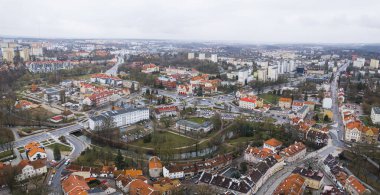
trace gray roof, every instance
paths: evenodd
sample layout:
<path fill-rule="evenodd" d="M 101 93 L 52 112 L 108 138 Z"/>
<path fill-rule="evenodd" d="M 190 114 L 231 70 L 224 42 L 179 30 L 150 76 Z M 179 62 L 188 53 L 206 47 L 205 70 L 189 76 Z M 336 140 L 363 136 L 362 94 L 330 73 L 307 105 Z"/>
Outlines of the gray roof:
<path fill-rule="evenodd" d="M 184 126 L 186 126 L 194 129 L 205 128 L 210 126 L 213 124 L 209 121 L 207 121 L 202 124 L 201 124 L 194 122 L 186 120 L 180 120 L 176 122 L 178 123 L 177 124 Z"/>
<path fill-rule="evenodd" d="M 380 114 L 380 107 L 372 107 L 373 112 L 376 114 Z"/>
<path fill-rule="evenodd" d="M 146 108 L 134 108 L 128 107 L 130 108 L 126 108 L 119 110 L 109 111 L 105 112 L 100 115 L 94 117 L 90 117 L 91 120 L 95 121 L 99 121 L 103 120 L 107 117 L 113 117 L 119 115 L 136 111 L 146 111 L 150 109 Z"/>
<path fill-rule="evenodd" d="M 305 110 L 309 107 L 305 105 L 304 106 L 300 108 L 297 112 L 297 113 L 301 113 L 305 112 Z"/>

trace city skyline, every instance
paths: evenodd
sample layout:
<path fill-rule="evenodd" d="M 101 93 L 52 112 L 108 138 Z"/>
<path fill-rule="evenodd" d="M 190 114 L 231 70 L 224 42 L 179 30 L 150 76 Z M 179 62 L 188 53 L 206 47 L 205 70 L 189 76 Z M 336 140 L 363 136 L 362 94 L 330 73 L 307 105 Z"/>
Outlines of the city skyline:
<path fill-rule="evenodd" d="M 12 1 L 4 0 L 0 9 L 0 36 L 43 38 L 65 38 L 102 39 L 154 39 L 196 41 L 220 41 L 246 43 L 379 43 L 380 39 L 377 35 L 380 31 L 380 13 L 375 9 L 380 6 L 380 2 L 369 0 L 365 2 L 347 1 L 340 0 L 331 2 L 325 0 L 319 1 L 310 1 L 290 0 L 278 2 L 274 0 L 264 1 L 259 0 L 251 1 L 186 1 L 179 3 L 170 0 L 164 1 L 143 1 L 135 2 L 113 1 L 109 2 L 101 1 L 67 1 L 60 3 L 45 1 Z"/>

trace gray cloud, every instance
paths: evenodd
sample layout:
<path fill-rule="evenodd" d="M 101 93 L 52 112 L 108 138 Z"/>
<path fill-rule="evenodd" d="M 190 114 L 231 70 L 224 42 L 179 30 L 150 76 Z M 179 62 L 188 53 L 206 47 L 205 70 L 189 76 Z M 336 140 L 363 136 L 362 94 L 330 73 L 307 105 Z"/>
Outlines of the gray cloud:
<path fill-rule="evenodd" d="M 219 40 L 257 42 L 321 42 L 325 43 L 364 42 L 380 42 L 380 13 L 378 9 L 380 5 L 380 1 L 375 0 L 282 0 L 147 0 L 126 1 L 122 0 L 68 0 L 62 1 L 40 0 L 0 0 L 0 35 L 6 35 L 57 38 L 147 38 L 197 40 Z"/>

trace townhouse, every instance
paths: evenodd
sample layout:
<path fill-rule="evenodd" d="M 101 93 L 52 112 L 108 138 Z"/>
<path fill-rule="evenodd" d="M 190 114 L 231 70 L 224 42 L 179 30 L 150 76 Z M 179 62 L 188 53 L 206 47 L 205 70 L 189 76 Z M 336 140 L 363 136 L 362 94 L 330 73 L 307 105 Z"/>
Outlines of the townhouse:
<path fill-rule="evenodd" d="M 293 170 L 292 174 L 298 174 L 305 179 L 305 186 L 313 189 L 318 190 L 322 187 L 323 183 L 324 174 L 321 171 L 317 170 L 313 170 L 305 168 L 297 167 Z"/>
<path fill-rule="evenodd" d="M 90 188 L 87 184 L 87 183 L 83 177 L 75 175 L 71 175 L 69 176 L 61 182 L 63 193 L 65 195 L 76 195 L 87 194 L 87 191 L 91 189 Z"/>
<path fill-rule="evenodd" d="M 306 155 L 306 146 L 301 142 L 295 142 L 295 143 L 286 148 L 283 149 L 280 153 L 281 156 L 283 156 L 285 162 L 293 162 L 299 159 L 303 159 Z"/>
<path fill-rule="evenodd" d="M 179 115 L 178 108 L 177 106 L 173 105 L 165 105 L 163 106 L 158 106 L 154 108 L 154 112 L 153 113 L 154 117 L 159 120 L 164 117 L 177 117 Z"/>
<path fill-rule="evenodd" d="M 116 101 L 122 97 L 118 94 L 118 91 L 102 91 L 104 92 L 96 93 L 95 93 L 84 99 L 83 102 L 84 105 L 93 106 L 99 107 L 110 103 Z"/>
<path fill-rule="evenodd" d="M 181 182 L 177 179 L 172 180 L 168 178 L 160 178 L 159 180 L 153 183 L 153 187 L 160 192 L 161 195 L 169 195 L 176 194 L 176 189 L 177 189 L 181 186 Z"/>
<path fill-rule="evenodd" d="M 352 195 L 356 195 L 371 194 L 371 191 L 364 186 L 355 176 L 351 175 L 346 179 L 345 188 L 348 193 Z"/>
<path fill-rule="evenodd" d="M 119 77 L 112 76 L 105 74 L 95 74 L 91 76 L 90 81 L 93 83 L 98 83 L 106 85 L 117 86 L 122 86 L 123 82 L 122 79 L 118 78 Z"/>
<path fill-rule="evenodd" d="M 285 194 L 298 195 L 302 195 L 306 187 L 305 179 L 301 176 L 298 174 L 292 174 L 289 176 L 280 183 L 275 190 L 272 195 L 281 195 Z"/>
<path fill-rule="evenodd" d="M 230 178 L 219 175 L 214 175 L 210 173 L 204 172 L 203 172 L 200 177 L 198 181 L 201 185 L 202 184 L 208 185 L 223 189 L 223 191 L 232 192 L 235 194 L 243 195 L 244 194 L 251 194 L 251 185 L 252 185 L 251 181 L 247 180 Z"/>

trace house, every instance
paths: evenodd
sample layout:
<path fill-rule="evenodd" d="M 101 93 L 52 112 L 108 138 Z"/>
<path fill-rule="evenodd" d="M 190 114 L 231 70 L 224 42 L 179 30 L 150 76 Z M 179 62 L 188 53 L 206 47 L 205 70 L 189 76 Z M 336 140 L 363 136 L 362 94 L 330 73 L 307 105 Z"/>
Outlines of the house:
<path fill-rule="evenodd" d="M 373 124 L 380 124 L 380 107 L 372 107 L 371 112 L 371 119 Z"/>
<path fill-rule="evenodd" d="M 229 190 L 227 191 L 231 191 L 235 192 L 232 194 L 241 194 L 239 195 L 246 194 L 251 194 L 251 191 L 252 183 L 250 180 L 236 179 L 225 177 L 221 175 L 214 175 L 210 173 L 204 172 L 203 171 L 198 181 L 199 184 L 209 185 L 215 188 L 220 188 L 224 191 Z"/>
<path fill-rule="evenodd" d="M 279 107 L 281 107 L 283 109 L 290 109 L 292 106 L 292 100 L 291 98 L 287 98 L 281 97 L 278 102 L 279 102 Z"/>
<path fill-rule="evenodd" d="M 12 165 L 10 163 L 8 164 L 1 162 L 0 163 L 0 186 L 6 185 L 7 184 L 7 180 L 10 176 L 12 172 L 13 168 L 12 170 Z"/>
<path fill-rule="evenodd" d="M 80 195 L 87 194 L 87 191 L 90 190 L 89 185 L 88 187 L 87 183 L 83 177 L 75 175 L 71 175 L 69 176 L 61 182 L 62 188 L 64 195 Z"/>
<path fill-rule="evenodd" d="M 272 156 L 277 159 L 275 160 L 281 161 L 282 157 L 275 153 L 271 150 L 267 148 L 260 149 L 256 147 L 254 147 L 248 146 L 244 153 L 244 160 L 253 163 L 257 163 L 261 161 L 270 156 Z"/>
<path fill-rule="evenodd" d="M 142 170 L 136 169 L 129 169 L 124 171 L 124 175 L 128 176 L 132 178 L 138 178 L 138 177 L 143 175 L 143 174 Z"/>
<path fill-rule="evenodd" d="M 116 184 L 117 188 L 121 190 L 122 192 L 127 193 L 129 192 L 129 185 L 132 181 L 133 180 L 130 176 L 126 176 L 126 175 L 121 174 L 117 176 L 116 180 Z"/>
<path fill-rule="evenodd" d="M 121 98 L 119 94 L 118 94 L 114 91 L 102 91 L 104 92 L 95 93 L 88 97 L 87 97 L 83 100 L 83 104 L 85 105 L 92 106 L 100 106 L 108 104 L 111 102 L 116 101 Z"/>
<path fill-rule="evenodd" d="M 150 63 L 151 64 L 144 64 L 142 67 L 142 72 L 145 73 L 149 74 L 152 73 L 159 72 L 159 67 L 154 64 Z"/>
<path fill-rule="evenodd" d="M 364 186 L 355 176 L 351 175 L 346 179 L 345 188 L 348 193 L 352 195 L 358 195 L 367 194 L 371 194 L 371 191 Z"/>
<path fill-rule="evenodd" d="M 205 121 L 205 122 L 201 124 L 194 122 L 186 120 L 180 120 L 176 122 L 176 128 L 180 130 L 194 132 L 201 132 L 206 133 L 210 131 L 213 127 L 213 123 L 209 121 Z"/>
<path fill-rule="evenodd" d="M 149 163 L 149 173 L 150 177 L 155 177 L 153 178 L 160 177 L 161 174 L 163 170 L 163 168 L 160 158 L 156 156 L 152 156 L 151 158 L 150 156 Z"/>
<path fill-rule="evenodd" d="M 130 181 L 129 188 L 129 195 L 159 195 L 160 193 L 157 189 L 150 185 L 139 179 L 136 179 L 131 182 Z"/>
<path fill-rule="evenodd" d="M 296 117 L 303 119 L 305 118 L 309 111 L 309 106 L 305 105 L 300 108 L 296 110 Z"/>
<path fill-rule="evenodd" d="M 291 195 L 302 195 L 304 191 L 306 186 L 305 179 L 301 176 L 298 174 L 292 174 L 286 178 L 279 184 L 275 190 L 272 195 L 284 195 L 282 194 Z"/>
<path fill-rule="evenodd" d="M 16 177 L 15 177 L 17 181 L 22 181 L 29 178 L 45 174 L 46 172 L 47 174 L 46 160 L 44 159 L 38 159 L 34 161 L 32 161 L 24 159 L 25 160 L 21 160 L 16 167 Z"/>
<path fill-rule="evenodd" d="M 174 105 L 165 105 L 163 106 L 159 106 L 155 108 L 153 113 L 156 119 L 160 120 L 161 118 L 166 117 L 177 117 L 178 115 L 178 107 Z"/>
<path fill-rule="evenodd" d="M 193 87 L 191 85 L 186 84 L 182 85 L 177 85 L 176 91 L 177 89 L 177 94 L 182 95 L 187 95 L 185 96 L 192 95 L 193 95 Z"/>
<path fill-rule="evenodd" d="M 43 146 L 38 142 L 31 142 L 24 146 L 24 147 L 26 154 L 26 155 L 30 161 L 35 161 L 39 159 L 46 159 L 47 157 L 46 151 L 45 150 Z"/>
<path fill-rule="evenodd" d="M 275 152 L 282 147 L 282 142 L 277 140 L 278 139 L 272 138 L 264 142 L 263 148 L 265 149 L 266 148 L 272 151 L 273 152 Z"/>
<path fill-rule="evenodd" d="M 73 112 L 69 110 L 66 110 L 62 112 L 62 115 L 65 120 L 68 120 L 75 119 L 75 116 Z"/>
<path fill-rule="evenodd" d="M 177 82 L 175 78 L 171 77 L 160 76 L 155 79 L 155 85 L 159 87 L 163 87 L 169 89 L 175 89 L 176 87 Z"/>
<path fill-rule="evenodd" d="M 241 98 L 239 101 L 239 106 L 240 108 L 249 109 L 251 110 L 255 109 L 257 105 L 256 100 L 256 99 L 248 97 L 243 97 L 245 98 Z"/>
<path fill-rule="evenodd" d="M 304 102 L 303 101 L 295 100 L 294 100 L 292 104 L 292 111 L 296 112 L 296 111 L 300 109 L 304 106 Z"/>
<path fill-rule="evenodd" d="M 319 190 L 321 187 L 323 183 L 324 174 L 320 171 L 319 170 L 317 171 L 309 169 L 298 167 L 296 167 L 293 171 L 292 173 L 294 174 L 298 174 L 304 178 L 306 187 L 313 188 L 311 189 Z"/>
<path fill-rule="evenodd" d="M 105 112 L 100 115 L 94 117 L 90 117 L 89 120 L 89 127 L 92 131 L 93 130 L 102 126 L 104 121 L 109 118 L 112 119 L 113 124 L 114 123 L 115 127 L 120 127 L 129 125 L 134 124 L 141 121 L 150 119 L 149 118 L 149 109 L 145 108 L 124 108 L 124 109 L 109 111 Z"/>
<path fill-rule="evenodd" d="M 100 172 L 100 175 L 98 176 L 103 177 L 109 177 L 113 178 L 114 176 L 113 174 L 116 169 L 117 171 L 117 168 L 113 166 L 102 166 L 102 168 Z"/>
<path fill-rule="evenodd" d="M 38 106 L 34 104 L 33 103 L 26 100 L 17 100 L 15 104 L 15 108 L 17 109 L 26 110 L 33 108 L 35 108 Z"/>
<path fill-rule="evenodd" d="M 63 121 L 64 117 L 61 115 L 57 115 L 52 117 L 49 119 L 49 120 L 54 123 L 58 123 L 62 121 Z"/>
<path fill-rule="evenodd" d="M 153 183 L 153 187 L 161 193 L 159 194 L 165 195 L 169 195 L 176 194 L 175 191 L 181 186 L 181 182 L 177 179 L 172 180 L 168 178 L 160 178 L 158 181 Z"/>
<path fill-rule="evenodd" d="M 306 146 L 301 142 L 295 142 L 295 143 L 286 148 L 283 149 L 280 153 L 280 155 L 284 157 L 285 162 L 293 162 L 299 159 L 301 159 L 305 157 L 306 153 Z"/>

